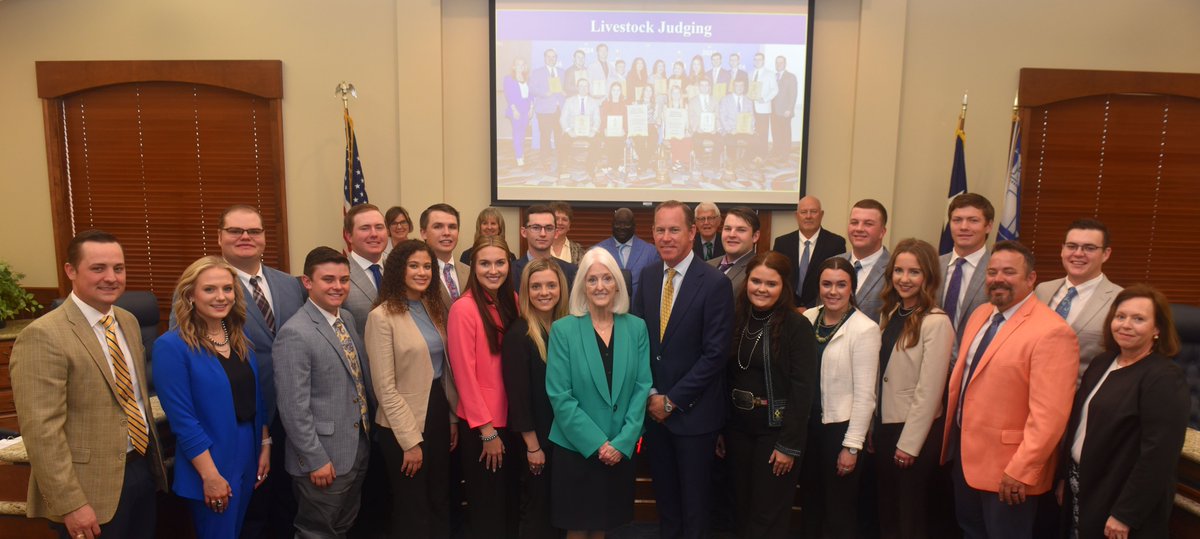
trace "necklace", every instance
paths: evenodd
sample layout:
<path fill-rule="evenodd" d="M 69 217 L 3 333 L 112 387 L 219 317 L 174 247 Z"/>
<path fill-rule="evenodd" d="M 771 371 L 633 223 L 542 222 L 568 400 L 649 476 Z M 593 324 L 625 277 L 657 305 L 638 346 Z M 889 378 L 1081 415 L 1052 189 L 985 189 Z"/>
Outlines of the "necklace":
<path fill-rule="evenodd" d="M 773 310 L 768 313 L 766 317 L 761 317 L 757 316 L 755 310 L 752 309 L 750 314 L 753 319 L 757 321 L 765 321 L 770 320 L 774 313 Z"/>
<path fill-rule="evenodd" d="M 742 370 L 748 370 L 752 358 L 765 330 L 769 325 L 774 313 L 774 311 L 764 319 L 760 319 L 752 315 L 753 319 L 764 321 L 763 326 L 754 331 L 749 330 L 749 321 L 744 326 L 742 332 L 742 337 L 738 343 L 738 351 L 736 359 L 738 367 Z M 742 361 L 742 347 L 743 341 L 754 339 L 754 342 L 744 364 Z"/>
<path fill-rule="evenodd" d="M 814 336 L 819 344 L 825 344 L 835 335 L 844 323 L 848 320 L 849 316 L 853 313 L 853 308 L 847 311 L 835 325 L 826 325 L 823 320 L 824 311 L 824 307 L 821 307 L 817 315 L 818 324 L 814 329 Z M 828 336 L 822 337 L 820 329 L 831 329 Z"/>
<path fill-rule="evenodd" d="M 221 326 L 224 336 L 224 342 L 219 342 L 207 335 L 206 334 L 206 339 L 216 347 L 221 347 L 225 346 L 229 344 L 229 332 L 227 328 L 226 324 L 224 320 L 221 321 Z"/>
<path fill-rule="evenodd" d="M 897 313 L 899 317 L 906 317 L 913 313 L 918 308 L 914 306 L 914 307 L 910 308 L 905 308 L 902 306 L 898 308 Z"/>

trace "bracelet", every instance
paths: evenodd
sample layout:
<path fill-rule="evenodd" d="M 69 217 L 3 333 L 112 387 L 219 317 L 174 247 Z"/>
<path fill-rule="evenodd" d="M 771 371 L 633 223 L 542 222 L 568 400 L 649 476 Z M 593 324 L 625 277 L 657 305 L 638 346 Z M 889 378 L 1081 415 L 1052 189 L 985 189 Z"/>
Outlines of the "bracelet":
<path fill-rule="evenodd" d="M 527 450 L 527 453 L 531 454 L 536 453 L 542 451 L 542 450 L 539 446 L 539 448 L 532 450 Z"/>
<path fill-rule="evenodd" d="M 499 431 L 494 431 L 492 435 L 484 435 L 481 433 L 480 437 L 481 441 L 486 442 L 492 441 L 497 439 L 499 435 Z"/>
<path fill-rule="evenodd" d="M 262 445 L 272 445 L 273 441 L 272 437 L 268 437 L 262 440 Z"/>

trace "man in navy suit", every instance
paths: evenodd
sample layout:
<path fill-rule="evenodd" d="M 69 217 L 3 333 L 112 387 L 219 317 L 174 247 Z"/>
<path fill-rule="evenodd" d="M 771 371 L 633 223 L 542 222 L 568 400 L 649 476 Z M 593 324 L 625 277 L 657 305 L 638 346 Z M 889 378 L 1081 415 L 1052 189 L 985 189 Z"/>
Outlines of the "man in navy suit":
<path fill-rule="evenodd" d="M 642 288 L 633 300 L 633 313 L 646 321 L 650 337 L 650 359 L 654 382 L 647 404 L 648 421 L 644 440 L 652 471 L 661 536 L 667 538 L 707 536 L 710 518 L 712 467 L 717 436 L 725 421 L 727 405 L 724 374 L 730 347 L 733 306 L 729 280 L 717 269 L 701 261 L 690 249 L 696 232 L 694 215 L 690 208 L 677 201 L 666 201 L 656 207 L 653 234 L 656 248 L 664 264 L 645 267 L 641 277 Z"/>
<path fill-rule="evenodd" d="M 821 227 L 824 214 L 820 200 L 812 196 L 804 196 L 798 203 L 796 213 L 798 230 L 776 238 L 772 250 L 784 255 L 790 259 L 793 268 L 790 278 L 796 298 L 796 306 L 806 308 L 814 306 L 817 302 L 817 287 L 819 280 L 818 272 L 808 270 L 817 268 L 825 259 L 847 252 L 845 238 Z"/>
<path fill-rule="evenodd" d="M 636 297 L 640 289 L 641 275 L 643 268 L 661 262 L 653 245 L 648 243 L 636 236 L 636 226 L 634 214 L 629 208 L 619 208 L 614 211 L 612 225 L 612 236 L 600 242 L 596 246 L 609 251 L 622 269 L 629 271 L 632 277 L 631 297 Z"/>

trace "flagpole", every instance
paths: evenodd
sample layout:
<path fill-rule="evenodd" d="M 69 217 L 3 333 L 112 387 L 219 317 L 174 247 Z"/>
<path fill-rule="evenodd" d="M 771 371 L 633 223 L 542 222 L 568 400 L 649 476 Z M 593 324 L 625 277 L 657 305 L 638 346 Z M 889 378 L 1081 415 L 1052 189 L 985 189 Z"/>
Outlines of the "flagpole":
<path fill-rule="evenodd" d="M 965 132 L 965 125 L 966 117 L 968 106 L 968 94 L 965 90 L 962 99 L 960 113 L 957 126 L 957 131 L 961 132 Z"/>

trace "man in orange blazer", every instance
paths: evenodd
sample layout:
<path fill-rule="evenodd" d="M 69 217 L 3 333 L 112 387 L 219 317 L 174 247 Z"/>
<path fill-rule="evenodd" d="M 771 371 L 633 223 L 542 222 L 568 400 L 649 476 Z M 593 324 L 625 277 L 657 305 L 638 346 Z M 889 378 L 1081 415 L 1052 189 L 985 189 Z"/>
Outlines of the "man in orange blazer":
<path fill-rule="evenodd" d="M 951 462 L 957 518 L 966 539 L 992 537 L 1032 537 L 1036 506 L 1033 496 L 1049 492 L 1054 476 L 1057 452 L 1070 412 L 1078 366 L 1078 344 L 1074 333 L 1064 320 L 1032 295 L 1036 278 L 1032 253 L 1018 242 L 997 242 L 988 264 L 986 282 L 990 305 L 977 307 L 966 325 L 958 360 L 950 377 L 943 462 Z"/>

